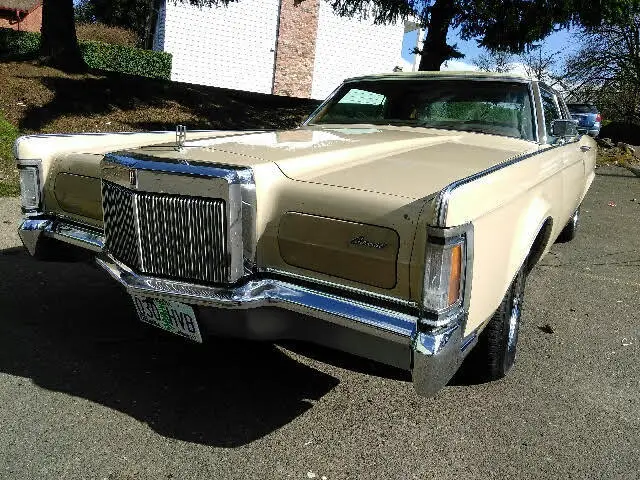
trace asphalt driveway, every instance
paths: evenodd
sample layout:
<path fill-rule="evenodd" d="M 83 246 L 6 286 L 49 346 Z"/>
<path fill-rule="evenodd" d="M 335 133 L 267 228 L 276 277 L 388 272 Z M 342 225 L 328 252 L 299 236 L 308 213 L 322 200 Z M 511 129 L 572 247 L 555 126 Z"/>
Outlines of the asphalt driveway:
<path fill-rule="evenodd" d="M 0 479 L 252 479 L 363 478 L 399 479 L 522 478 L 639 478 L 640 457 L 640 180 L 621 168 L 601 169 L 583 206 L 581 230 L 576 241 L 557 245 L 528 278 L 526 307 L 516 367 L 505 380 L 493 383 L 449 385 L 433 399 L 418 398 L 403 373 L 342 354 L 303 345 L 276 346 L 219 340 L 200 347 L 163 334 L 138 322 L 126 294 L 100 270 L 85 264 L 40 263 L 24 254 L 14 230 L 19 217 L 17 199 L 0 199 Z"/>

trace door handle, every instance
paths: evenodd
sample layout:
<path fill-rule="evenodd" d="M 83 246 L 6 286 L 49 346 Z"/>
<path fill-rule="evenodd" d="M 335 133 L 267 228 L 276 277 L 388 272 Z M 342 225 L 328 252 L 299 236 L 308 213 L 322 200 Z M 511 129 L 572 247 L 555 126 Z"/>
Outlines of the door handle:
<path fill-rule="evenodd" d="M 591 150 L 591 146 L 586 145 L 582 145 L 580 148 L 581 151 L 583 152 L 587 152 Z"/>

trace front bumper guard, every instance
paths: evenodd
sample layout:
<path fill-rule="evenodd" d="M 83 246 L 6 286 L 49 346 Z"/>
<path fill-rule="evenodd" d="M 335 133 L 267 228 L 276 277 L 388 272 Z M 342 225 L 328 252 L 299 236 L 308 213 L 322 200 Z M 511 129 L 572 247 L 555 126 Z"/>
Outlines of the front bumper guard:
<path fill-rule="evenodd" d="M 460 317 L 447 326 L 436 329 L 421 328 L 418 317 L 388 308 L 323 291 L 321 287 L 316 288 L 271 278 L 253 279 L 234 287 L 214 287 L 142 275 L 136 273 L 111 257 L 103 251 L 103 240 L 100 232 L 57 220 L 56 219 L 25 219 L 19 229 L 20 238 L 31 255 L 35 255 L 43 238 L 50 238 L 95 252 L 98 265 L 123 286 L 129 294 L 176 301 L 207 308 L 247 311 L 253 313 L 253 322 L 262 322 L 259 313 L 274 306 L 277 311 L 288 311 L 320 320 L 333 326 L 360 335 L 343 338 L 358 338 L 359 345 L 340 344 L 337 348 L 363 355 L 374 360 L 411 371 L 413 384 L 418 394 L 431 397 L 449 382 L 476 340 L 476 331 L 463 338 L 465 316 Z M 335 343 L 323 342 L 320 338 L 319 343 L 335 347 Z"/>

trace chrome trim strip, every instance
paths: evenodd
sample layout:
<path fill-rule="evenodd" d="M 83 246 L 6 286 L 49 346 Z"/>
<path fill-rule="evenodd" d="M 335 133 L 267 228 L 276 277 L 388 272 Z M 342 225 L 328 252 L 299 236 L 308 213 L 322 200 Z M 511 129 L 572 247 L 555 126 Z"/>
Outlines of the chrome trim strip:
<path fill-rule="evenodd" d="M 550 148 L 556 148 L 561 145 L 558 145 L 515 156 L 491 167 L 459 180 L 454 181 L 441 190 L 438 194 L 435 207 L 435 227 L 445 227 L 448 210 L 448 204 L 453 190 L 461 186 L 488 175 L 502 169 L 525 160 L 546 151 Z"/>
<path fill-rule="evenodd" d="M 320 103 L 320 104 L 309 116 L 302 124 L 302 126 L 308 126 L 312 120 L 333 98 L 342 87 L 346 81 L 339 85 L 327 96 L 325 100 Z"/>
<path fill-rule="evenodd" d="M 138 275 L 111 257 L 103 255 L 95 260 L 103 268 L 131 294 L 168 299 L 208 307 L 231 309 L 249 309 L 269 306 L 278 307 L 329 320 L 339 318 L 361 323 L 379 330 L 383 334 L 403 335 L 408 343 L 416 328 L 416 317 L 406 314 L 341 297 L 336 296 L 290 283 L 270 279 L 252 280 L 240 286 L 228 288 L 202 286 L 183 282 Z"/>
<path fill-rule="evenodd" d="M 242 177 L 239 172 L 242 170 L 227 168 L 215 164 L 209 165 L 197 165 L 174 162 L 164 161 L 156 157 L 137 154 L 129 154 L 123 155 L 115 153 L 111 153 L 104 156 L 104 161 L 124 166 L 131 169 L 153 171 L 165 173 L 172 173 L 193 176 L 214 177 L 223 179 L 230 183 L 241 183 Z"/>
<path fill-rule="evenodd" d="M 59 222 L 54 222 L 50 229 L 45 229 L 44 234 L 58 240 L 99 253 L 103 251 L 104 243 L 104 239 L 101 232 L 96 230 L 93 231 L 88 229 Z"/>
<path fill-rule="evenodd" d="M 533 111 L 533 120 L 534 124 L 533 126 L 535 134 L 535 142 L 540 144 L 540 137 L 538 115 L 538 102 L 536 94 L 534 89 L 537 88 L 537 82 L 531 81 L 528 86 L 530 96 L 530 100 L 532 105 Z"/>
<path fill-rule="evenodd" d="M 99 253 L 103 251 L 104 239 L 101 232 L 87 227 L 78 226 L 64 222 L 60 222 L 50 218 L 25 218 L 19 228 L 19 234 L 25 246 L 33 256 L 36 250 L 37 243 L 41 236 L 49 237 L 72 245 L 90 250 L 94 252 Z"/>
<path fill-rule="evenodd" d="M 317 285 L 341 290 L 347 292 L 396 305 L 410 309 L 419 309 L 419 305 L 415 302 L 355 287 L 316 278 L 309 277 L 294 273 L 272 268 L 262 268 L 258 270 L 267 274 L 276 275 L 294 280 L 309 282 Z"/>

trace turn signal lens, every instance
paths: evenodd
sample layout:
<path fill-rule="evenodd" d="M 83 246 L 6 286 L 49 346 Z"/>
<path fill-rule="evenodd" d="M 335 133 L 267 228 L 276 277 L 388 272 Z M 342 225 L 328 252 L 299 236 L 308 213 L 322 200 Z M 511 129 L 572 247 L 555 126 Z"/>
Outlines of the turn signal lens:
<path fill-rule="evenodd" d="M 461 262 L 462 260 L 462 245 L 459 244 L 452 247 L 451 252 L 449 284 L 448 295 L 448 306 L 453 305 L 458 299 L 460 295 L 461 272 L 462 268 Z"/>
<path fill-rule="evenodd" d="M 22 206 L 25 211 L 30 211 L 37 210 L 40 205 L 40 197 L 39 174 L 38 168 L 34 166 L 19 167 L 20 182 L 21 200 Z"/>
<path fill-rule="evenodd" d="M 457 242 L 446 245 L 429 243 L 426 256 L 424 286 L 424 306 L 429 310 L 437 312 L 447 309 L 460 300 L 463 268 L 463 257 L 464 241 L 461 237 Z"/>

